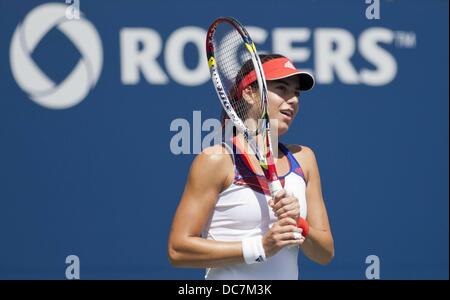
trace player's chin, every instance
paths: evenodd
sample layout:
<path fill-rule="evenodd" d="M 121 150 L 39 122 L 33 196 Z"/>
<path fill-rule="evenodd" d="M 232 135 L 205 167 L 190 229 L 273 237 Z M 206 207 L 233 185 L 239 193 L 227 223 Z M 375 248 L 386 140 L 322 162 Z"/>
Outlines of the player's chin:
<path fill-rule="evenodd" d="M 289 131 L 289 126 L 287 126 L 281 125 L 283 126 L 279 126 L 278 129 L 278 135 L 281 136 L 286 133 L 287 133 L 288 129 Z"/>
<path fill-rule="evenodd" d="M 284 134 L 289 130 L 290 124 L 291 123 L 280 121 L 278 121 L 277 124 L 272 127 L 274 130 L 271 132 L 277 132 L 278 134 L 278 136 L 280 136 Z"/>
<path fill-rule="evenodd" d="M 292 122 L 292 119 L 288 119 L 283 116 L 279 117 L 281 118 L 272 119 L 271 125 L 272 129 L 272 132 L 277 132 L 279 136 L 283 135 L 284 134 L 288 131 L 290 126 Z"/>

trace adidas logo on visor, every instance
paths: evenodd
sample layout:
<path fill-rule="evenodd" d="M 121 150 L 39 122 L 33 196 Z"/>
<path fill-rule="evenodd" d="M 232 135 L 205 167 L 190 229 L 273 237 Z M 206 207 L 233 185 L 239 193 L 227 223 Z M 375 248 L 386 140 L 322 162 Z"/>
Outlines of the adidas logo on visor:
<path fill-rule="evenodd" d="M 289 61 L 287 61 L 284 65 L 285 68 L 288 68 L 296 70 L 295 66 Z"/>

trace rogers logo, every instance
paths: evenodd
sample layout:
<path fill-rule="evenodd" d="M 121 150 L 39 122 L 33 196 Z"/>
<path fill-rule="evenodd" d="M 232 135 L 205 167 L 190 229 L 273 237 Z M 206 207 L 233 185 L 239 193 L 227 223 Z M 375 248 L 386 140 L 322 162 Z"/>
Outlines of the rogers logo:
<path fill-rule="evenodd" d="M 69 20 L 65 17 L 67 7 L 63 4 L 51 3 L 38 6 L 28 13 L 23 22 L 16 27 L 10 46 L 10 61 L 12 73 L 18 85 L 28 94 L 31 99 L 42 106 L 52 109 L 64 109 L 72 107 L 81 102 L 95 85 L 99 77 L 103 61 L 103 52 L 102 45 L 99 35 L 93 25 L 85 19 Z M 31 56 L 34 49 L 50 30 L 55 27 L 61 31 L 78 49 L 82 56 L 70 74 L 57 86 L 37 65 L 33 60 Z"/>
<path fill-rule="evenodd" d="M 48 3 L 36 7 L 30 11 L 14 32 L 10 46 L 10 62 L 12 73 L 19 87 L 29 95 L 30 99 L 44 107 L 52 109 L 63 109 L 72 107 L 83 101 L 99 79 L 103 63 L 103 48 L 99 34 L 93 25 L 80 13 L 80 19 L 70 20 L 66 17 L 67 6 L 61 3 Z M 246 26 L 260 53 L 280 53 L 290 58 L 292 62 L 307 72 L 314 74 L 317 84 L 327 85 L 337 83 L 349 85 L 383 86 L 391 83 L 396 77 L 399 69 L 395 48 L 416 48 L 416 36 L 414 32 L 402 32 L 383 27 L 370 27 L 356 33 L 343 28 L 332 27 L 328 28 L 284 27 L 266 28 L 254 26 Z M 120 65 L 120 73 L 113 75 L 121 80 L 122 85 L 134 86 L 144 82 L 150 85 L 179 85 L 188 87 L 203 85 L 211 79 L 206 57 L 205 45 L 206 31 L 203 27 L 185 26 L 176 29 L 164 39 L 157 29 L 146 27 L 127 27 L 125 23 L 118 33 L 118 43 L 107 47 L 119 47 L 120 60 L 108 63 Z M 53 27 L 57 29 L 79 50 L 81 57 L 72 71 L 60 84 L 53 82 L 45 73 L 45 65 L 41 68 L 33 61 L 32 53 L 39 43 Z M 185 57 L 187 45 L 193 46 L 190 58 Z M 196 62 L 194 66 L 188 59 Z"/>

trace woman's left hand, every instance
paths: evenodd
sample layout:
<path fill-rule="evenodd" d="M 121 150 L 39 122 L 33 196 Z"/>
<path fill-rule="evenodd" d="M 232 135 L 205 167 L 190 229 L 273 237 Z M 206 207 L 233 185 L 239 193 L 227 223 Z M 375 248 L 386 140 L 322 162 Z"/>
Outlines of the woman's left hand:
<path fill-rule="evenodd" d="M 277 218 L 280 219 L 288 217 L 292 218 L 296 220 L 300 217 L 300 207 L 298 199 L 292 195 L 288 195 L 284 189 L 276 194 L 274 198 L 268 202 Z"/>

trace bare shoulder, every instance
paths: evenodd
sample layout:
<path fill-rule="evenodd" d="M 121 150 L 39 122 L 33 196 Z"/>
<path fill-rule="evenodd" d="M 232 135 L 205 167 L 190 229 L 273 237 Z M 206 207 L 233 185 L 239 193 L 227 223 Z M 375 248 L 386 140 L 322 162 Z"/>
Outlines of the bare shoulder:
<path fill-rule="evenodd" d="M 225 147 L 221 145 L 216 145 L 205 148 L 195 159 L 194 162 L 201 165 L 206 168 L 213 167 L 217 167 L 223 165 L 227 165 L 232 164 L 232 160 L 231 155 Z"/>
<path fill-rule="evenodd" d="M 286 146 L 294 156 L 300 164 L 306 177 L 308 178 L 310 173 L 314 170 L 312 169 L 317 168 L 317 166 L 316 157 L 314 151 L 309 147 L 304 145 L 292 144 L 287 144 Z"/>
<path fill-rule="evenodd" d="M 201 153 L 197 155 L 193 162 L 191 167 L 190 176 L 196 178 L 190 178 L 200 180 L 206 183 L 212 184 L 218 187 L 222 190 L 224 186 L 227 186 L 234 173 L 233 170 L 233 161 L 231 155 L 223 145 L 215 145 L 204 149 Z"/>
<path fill-rule="evenodd" d="M 286 146 L 296 158 L 300 158 L 308 160 L 314 159 L 315 161 L 315 155 L 313 150 L 309 147 L 304 145 L 292 144 L 287 144 Z"/>

